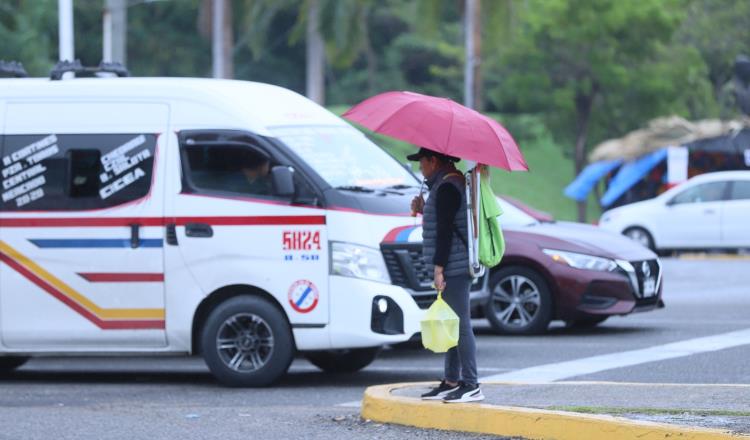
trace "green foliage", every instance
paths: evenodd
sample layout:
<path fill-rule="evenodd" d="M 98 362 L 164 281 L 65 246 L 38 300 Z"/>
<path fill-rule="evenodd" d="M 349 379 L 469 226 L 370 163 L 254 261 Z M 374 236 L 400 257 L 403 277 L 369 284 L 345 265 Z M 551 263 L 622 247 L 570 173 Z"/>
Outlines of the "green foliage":
<path fill-rule="evenodd" d="M 561 196 L 561 190 L 573 177 L 572 154 L 576 139 L 584 132 L 589 147 L 642 126 L 653 117 L 675 114 L 694 120 L 733 114 L 725 101 L 735 56 L 750 51 L 750 2 L 744 0 L 482 0 L 482 72 L 485 108 L 497 113 L 517 139 L 533 170 L 527 174 L 497 174 L 498 189 L 564 218 L 574 218 L 572 203 Z M 318 0 L 320 29 L 326 48 L 326 102 L 346 107 L 381 91 L 411 90 L 463 101 L 463 2 L 451 0 Z M 210 37 L 207 30 L 211 0 L 165 0 L 152 2 L 130 1 L 128 11 L 128 67 L 134 75 L 209 76 L 211 69 Z M 311 0 L 231 0 L 235 39 L 234 57 L 236 78 L 272 83 L 305 92 L 305 40 Z M 0 3 L 0 59 L 22 61 L 31 75 L 46 76 L 57 58 L 57 2 L 53 0 L 5 0 Z M 101 16 L 104 0 L 75 0 L 76 55 L 87 65 L 97 64 L 101 58 Z M 415 147 L 372 134 L 373 138 L 401 160 Z M 582 131 L 582 103 L 592 101 L 589 125 Z"/>
<path fill-rule="evenodd" d="M 706 91 L 702 83 L 690 89 L 678 89 L 686 81 L 673 81 L 684 73 L 684 63 L 667 62 L 670 51 L 665 48 L 679 23 L 682 15 L 675 1 L 647 0 L 636 2 L 625 2 L 614 0 L 582 0 L 573 2 L 562 0 L 530 1 L 522 14 L 523 20 L 514 41 L 514 46 L 506 52 L 497 68 L 504 79 L 500 86 L 488 92 L 497 109 L 543 113 L 559 140 L 570 145 L 579 133 L 581 109 L 576 102 L 594 99 L 592 129 L 596 140 L 612 137 L 634 128 L 663 111 L 669 113 L 687 108 L 682 101 L 674 97 Z M 703 97 L 690 96 L 686 101 L 701 102 Z"/>
<path fill-rule="evenodd" d="M 57 59 L 57 0 L 38 0 L 34 1 L 16 0 L 3 0 L 0 4 L 0 45 L 0 60 L 22 62 L 27 72 L 32 76 L 46 76 Z"/>

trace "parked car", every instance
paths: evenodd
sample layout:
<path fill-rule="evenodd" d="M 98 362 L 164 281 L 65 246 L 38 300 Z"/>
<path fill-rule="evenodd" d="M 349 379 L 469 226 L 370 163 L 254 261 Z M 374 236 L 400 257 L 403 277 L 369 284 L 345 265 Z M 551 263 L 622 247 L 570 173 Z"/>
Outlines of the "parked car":
<path fill-rule="evenodd" d="M 694 177 L 686 182 L 652 199 L 619 207 L 603 213 L 599 224 L 601 228 L 626 235 L 644 246 L 656 251 L 719 248 L 750 248 L 750 227 L 748 227 L 748 214 L 750 214 L 750 171 L 729 171 L 704 174 Z"/>
<path fill-rule="evenodd" d="M 496 332 L 507 334 L 535 334 L 545 332 L 551 320 L 562 320 L 572 326 L 595 326 L 611 316 L 651 310 L 662 307 L 662 268 L 656 254 L 624 237 L 590 225 L 568 222 L 540 221 L 503 199 L 498 198 L 504 213 L 500 218 L 506 241 L 506 252 L 500 265 L 492 270 L 487 281 L 488 296 L 481 305 L 475 308 L 475 315 L 486 317 Z"/>

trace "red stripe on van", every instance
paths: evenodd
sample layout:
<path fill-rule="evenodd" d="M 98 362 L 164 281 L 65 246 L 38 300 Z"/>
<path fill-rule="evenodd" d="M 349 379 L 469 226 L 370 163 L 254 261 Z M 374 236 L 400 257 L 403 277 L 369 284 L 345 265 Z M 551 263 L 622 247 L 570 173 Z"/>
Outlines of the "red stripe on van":
<path fill-rule="evenodd" d="M 46 282 L 21 265 L 4 253 L 0 251 L 0 260 L 15 270 L 30 281 L 66 305 L 101 329 L 165 329 L 165 324 L 164 320 L 118 320 L 106 321 L 99 318 Z"/>
<path fill-rule="evenodd" d="M 78 275 L 90 282 L 164 282 L 164 274 L 160 273 L 78 273 Z"/>
<path fill-rule="evenodd" d="M 109 227 L 128 226 L 132 224 L 137 224 L 143 226 L 160 226 L 164 225 L 164 219 L 160 217 L 130 218 L 99 218 L 86 217 L 82 218 L 8 218 L 0 219 L 0 226 L 5 227 Z"/>
<path fill-rule="evenodd" d="M 250 216 L 248 217 L 178 217 L 174 219 L 176 225 L 183 226 L 189 223 L 205 223 L 216 226 L 249 225 L 322 225 L 326 224 L 326 216 Z"/>
<path fill-rule="evenodd" d="M 134 223 L 143 226 L 162 226 L 168 223 L 173 223 L 183 226 L 188 223 L 205 223 L 217 226 L 290 225 L 326 225 L 326 216 L 227 216 L 225 217 L 154 217 L 132 218 L 128 217 L 116 218 L 92 218 L 88 217 L 82 218 L 4 218 L 0 219 L 0 227 L 108 227 L 129 226 Z"/>

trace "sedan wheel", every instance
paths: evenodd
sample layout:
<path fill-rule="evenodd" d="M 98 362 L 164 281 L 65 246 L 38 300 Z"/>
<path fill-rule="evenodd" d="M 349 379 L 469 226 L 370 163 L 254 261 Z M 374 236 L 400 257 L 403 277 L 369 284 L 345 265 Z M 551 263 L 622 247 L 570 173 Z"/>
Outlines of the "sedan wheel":
<path fill-rule="evenodd" d="M 633 227 L 625 230 L 623 234 L 632 240 L 636 242 L 649 249 L 654 250 L 655 248 L 653 240 L 649 232 L 642 228 L 638 227 Z"/>
<path fill-rule="evenodd" d="M 546 283 L 542 277 L 534 271 L 524 267 L 514 266 L 501 269 L 493 274 L 490 279 L 490 297 L 485 307 L 485 315 L 496 332 L 508 334 L 535 334 L 543 332 L 547 329 L 551 318 L 552 310 L 551 297 Z"/>

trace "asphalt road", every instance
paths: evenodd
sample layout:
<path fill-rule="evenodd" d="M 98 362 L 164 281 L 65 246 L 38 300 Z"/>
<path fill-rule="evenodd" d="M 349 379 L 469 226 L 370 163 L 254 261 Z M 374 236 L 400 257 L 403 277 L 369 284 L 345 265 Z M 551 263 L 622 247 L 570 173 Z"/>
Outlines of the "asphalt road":
<path fill-rule="evenodd" d="M 34 359 L 10 376 L 0 379 L 0 439 L 56 439 L 213 438 L 345 438 L 349 439 L 392 438 L 485 438 L 477 436 L 383 425 L 359 419 L 356 405 L 367 385 L 440 379 L 442 370 L 442 357 L 413 346 L 386 349 L 372 365 L 355 375 L 325 375 L 303 359 L 296 360 L 287 376 L 276 387 L 264 389 L 227 389 L 216 385 L 199 358 L 118 358 Z M 513 375 L 541 365 L 552 371 L 571 371 L 561 380 L 666 383 L 729 383 L 750 384 L 750 369 L 746 368 L 750 352 L 750 341 L 739 340 L 729 348 L 715 350 L 710 345 L 724 338 L 723 334 L 750 328 L 750 261 L 685 261 L 665 259 L 665 309 L 610 319 L 595 329 L 571 330 L 556 322 L 546 336 L 512 337 L 493 335 L 485 323 L 477 320 L 479 376 Z M 695 353 L 653 362 L 648 356 L 663 345 L 719 335 L 687 345 L 699 347 Z M 605 370 L 576 376 L 576 360 L 611 354 L 614 360 Z M 618 366 L 619 358 L 629 358 L 629 366 Z M 618 353 L 631 351 L 635 354 L 618 357 Z"/>

